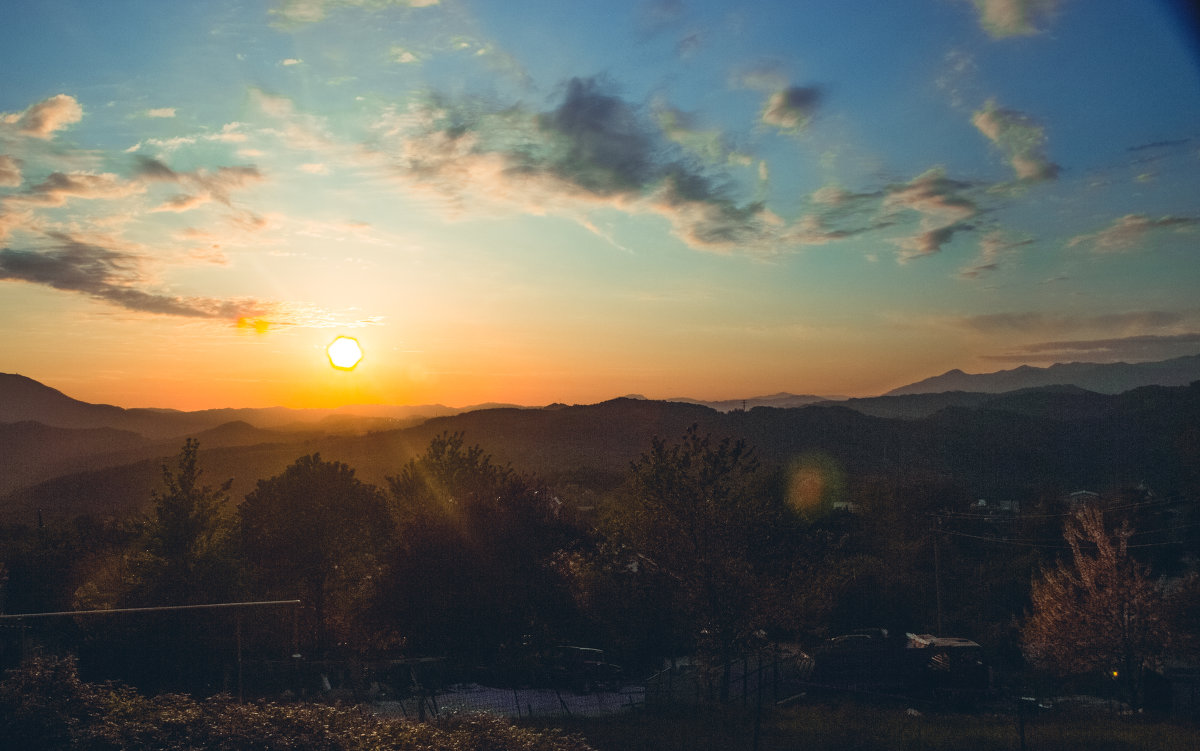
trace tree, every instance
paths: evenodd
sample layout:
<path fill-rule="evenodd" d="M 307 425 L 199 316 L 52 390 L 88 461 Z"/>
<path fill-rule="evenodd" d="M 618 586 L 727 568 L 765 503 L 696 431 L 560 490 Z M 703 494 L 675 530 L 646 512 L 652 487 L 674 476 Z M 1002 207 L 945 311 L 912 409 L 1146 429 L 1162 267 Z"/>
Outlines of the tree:
<path fill-rule="evenodd" d="M 1026 655 L 1033 663 L 1062 675 L 1077 675 L 1102 671 L 1118 678 L 1128 699 L 1137 700 L 1142 670 L 1156 667 L 1165 652 L 1169 635 L 1163 591 L 1159 583 L 1150 578 L 1147 568 L 1130 557 L 1128 550 L 1133 528 L 1125 521 L 1112 534 L 1106 529 L 1102 510 L 1094 506 L 1084 506 L 1066 521 L 1063 534 L 1071 553 L 1070 561 L 1060 560 L 1055 567 L 1043 570 L 1032 582 L 1032 610 L 1025 623 L 1022 634 Z"/>
<path fill-rule="evenodd" d="M 693 425 L 678 444 L 670 445 L 655 437 L 650 450 L 632 465 L 629 501 L 606 518 L 606 534 L 637 556 L 638 565 L 666 575 L 674 584 L 677 610 L 686 617 L 698 646 L 720 665 L 728 665 L 738 647 L 761 625 L 767 582 L 762 572 L 773 551 L 775 536 L 781 528 L 778 500 L 763 492 L 757 481 L 758 462 L 744 442 L 725 439 L 716 444 Z M 728 681 L 722 680 L 722 695 L 727 691 Z"/>
<path fill-rule="evenodd" d="M 147 529 L 146 549 L 154 558 L 146 581 L 150 604 L 189 604 L 226 594 L 232 568 L 227 558 L 222 568 L 219 545 L 224 525 L 221 513 L 228 503 L 232 478 L 217 487 L 199 484 L 203 472 L 198 463 L 199 441 L 188 437 L 177 456 L 174 470 L 167 463 L 161 467 L 165 490 L 153 492 L 154 514 Z"/>
<path fill-rule="evenodd" d="M 409 648 L 420 653 L 451 653 L 481 661 L 495 660 L 503 650 L 511 654 L 532 642 L 549 640 L 569 616 L 570 602 L 548 560 L 572 535 L 558 513 L 559 502 L 535 478 L 496 464 L 479 446 L 467 446 L 462 433 L 436 435 L 425 452 L 405 465 L 397 475 L 388 478 L 391 506 L 397 527 L 396 542 L 388 553 L 386 583 L 375 605 L 376 623 L 393 627 Z"/>
<path fill-rule="evenodd" d="M 356 602 L 364 598 L 360 588 L 375 577 L 378 552 L 390 535 L 391 523 L 381 494 L 375 487 L 360 481 L 346 463 L 323 461 L 318 453 L 302 457 L 272 478 L 261 480 L 239 507 L 244 555 L 265 591 L 285 596 L 299 596 L 312 614 L 312 645 L 318 654 L 326 652 L 332 617 L 336 616 L 339 627 L 346 628 Z M 344 595 L 331 609 L 331 600 Z"/>

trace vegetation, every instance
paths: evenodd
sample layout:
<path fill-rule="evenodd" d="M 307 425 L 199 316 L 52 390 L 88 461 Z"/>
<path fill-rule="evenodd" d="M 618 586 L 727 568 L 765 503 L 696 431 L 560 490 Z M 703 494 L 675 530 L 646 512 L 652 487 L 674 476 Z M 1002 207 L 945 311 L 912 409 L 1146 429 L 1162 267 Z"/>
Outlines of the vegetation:
<path fill-rule="evenodd" d="M 38 660 L 10 673 L 0 685 L 0 735 L 8 747 L 30 751 L 82 749 L 144 750 L 222 750 L 294 751 L 298 749 L 330 751 L 588 751 L 589 746 L 577 738 L 554 731 L 518 727 L 499 719 L 483 716 L 454 717 L 431 723 L 416 723 L 394 718 L 383 718 L 357 708 L 319 704 L 260 702 L 244 705 L 223 694 L 199 701 L 181 694 L 163 694 L 148 699 L 128 687 L 113 683 L 94 684 L 81 681 L 73 660 Z"/>
<path fill-rule="evenodd" d="M 1094 506 L 1083 506 L 1068 520 L 1063 533 L 1071 552 L 1071 561 L 1059 561 L 1055 567 L 1044 570 L 1032 583 L 1032 612 L 1023 629 L 1024 647 L 1033 662 L 1065 675 L 1088 673 L 1110 673 L 1124 688 L 1127 701 L 1139 699 L 1140 677 L 1145 670 L 1158 668 L 1166 651 L 1171 630 L 1167 620 L 1167 607 L 1161 583 L 1149 578 L 1147 567 L 1132 559 L 1128 548 L 1133 529 L 1126 521 L 1111 535 L 1105 527 L 1103 512 Z"/>
<path fill-rule="evenodd" d="M 132 718 L 121 733 L 173 723 L 164 718 L 207 712 L 267 727 L 294 721 L 298 733 L 344 721 L 293 705 L 238 707 L 225 699 L 183 699 L 170 692 L 212 697 L 248 686 L 261 697 L 316 690 L 329 667 L 313 668 L 302 683 L 299 668 L 423 657 L 436 666 L 382 679 L 388 691 L 421 693 L 435 680 L 485 680 L 512 687 L 552 681 L 556 646 L 599 647 L 634 680 L 651 674 L 673 657 L 699 664 L 707 703 L 728 697 L 731 663 L 767 643 L 793 642 L 812 652 L 828 637 L 867 627 L 974 638 L 1006 689 L 1028 685 L 1027 664 L 1064 675 L 1116 670 L 1133 699 L 1141 671 L 1198 651 L 1197 581 L 1185 557 L 1200 551 L 1191 496 L 1162 499 L 1143 488 L 1117 486 L 1075 515 L 1064 512 L 1062 487 L 1043 487 L 1018 514 L 974 511 L 971 488 L 924 456 L 908 462 L 907 451 L 931 453 L 926 437 L 885 436 L 892 464 L 853 466 L 822 452 L 774 451 L 801 458 L 772 462 L 743 441 L 694 426 L 672 439 L 659 437 L 587 506 L 563 487 L 499 462 L 460 432 L 434 434 L 423 452 L 389 470 L 382 488 L 361 479 L 350 465 L 313 453 L 301 456 L 236 500 L 228 483 L 204 484 L 200 445 L 190 438 L 161 472 L 161 488 L 147 495 L 146 514 L 100 521 L 87 517 L 0 528 L 0 604 L 10 613 L 299 598 L 300 613 L 252 611 L 42 621 L 36 639 L 52 650 L 75 652 L 84 678 L 119 678 L 159 698 L 146 700 L 128 689 L 85 683 L 62 665 L 37 667 L 100 708 L 65 717 L 53 727 L 91 727 L 96 716 Z M 765 735 L 815 720 L 796 708 L 766 715 Z M 831 735 L 830 746 L 896 747 L 896 735 L 887 740 Z M 747 718 L 702 714 L 715 738 Z M 26 646 L 9 637 L 0 644 L 0 659 L 12 667 Z M 587 732 L 621 735 L 627 726 L 597 721 Z M 934 720 L 924 720 L 926 747 L 936 748 Z M 980 747 L 989 748 L 987 724 L 980 722 Z M 375 677 L 352 686 L 357 699 Z M 993 415 L 990 429 L 1003 430 L 1006 419 Z M 889 728 L 904 717 L 878 717 Z"/>
<path fill-rule="evenodd" d="M 312 611 L 304 647 L 317 655 L 324 655 L 330 646 L 329 635 L 332 629 L 345 639 L 363 598 L 359 588 L 377 573 L 377 557 L 390 533 L 390 522 L 382 496 L 377 489 L 356 479 L 354 470 L 343 463 L 323 461 L 318 454 L 301 457 L 279 475 L 260 482 L 239 507 L 243 555 L 250 572 L 253 589 L 261 596 L 300 597 Z"/>

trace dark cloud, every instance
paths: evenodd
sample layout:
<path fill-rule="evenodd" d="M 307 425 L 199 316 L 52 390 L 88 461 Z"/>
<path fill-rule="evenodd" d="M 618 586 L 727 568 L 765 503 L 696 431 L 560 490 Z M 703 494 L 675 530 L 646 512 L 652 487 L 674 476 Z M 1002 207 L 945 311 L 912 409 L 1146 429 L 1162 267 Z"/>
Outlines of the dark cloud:
<path fill-rule="evenodd" d="M 261 313 L 261 307 L 251 302 L 227 301 L 204 298 L 185 298 L 152 293 L 140 288 L 145 281 L 140 271 L 140 259 L 134 255 L 83 242 L 63 234 L 55 233 L 49 236 L 55 245 L 45 250 L 17 250 L 10 248 L 0 249 L 0 280 L 20 281 L 47 286 L 60 290 L 85 294 L 96 299 L 133 311 L 194 318 L 233 318 Z"/>
<path fill-rule="evenodd" d="M 135 176 L 148 181 L 162 181 L 175 182 L 179 181 L 179 175 L 164 163 L 154 158 L 138 155 L 136 161 L 134 172 Z"/>
<path fill-rule="evenodd" d="M 804 129 L 811 121 L 823 97 L 821 90 L 816 87 L 792 86 L 774 93 L 769 97 L 761 115 L 763 122 L 786 131 L 798 131 Z"/>
<path fill-rule="evenodd" d="M 401 170 L 414 186 L 430 189 L 449 202 L 447 208 L 456 214 L 467 207 L 469 197 L 484 205 L 505 203 L 535 214 L 556 210 L 572 216 L 605 206 L 633 213 L 656 213 L 668 219 L 676 235 L 693 247 L 775 253 L 783 244 L 783 223 L 760 203 L 740 203 L 719 176 L 700 168 L 691 143 L 681 144 L 680 132 L 668 132 L 649 113 L 604 89 L 595 79 L 576 79 L 567 82 L 561 104 L 544 113 L 529 115 L 516 108 L 497 109 L 470 102 L 457 106 L 438 99 L 429 110 L 429 125 L 425 131 L 403 139 Z"/>
<path fill-rule="evenodd" d="M 653 178 L 655 170 L 651 150 L 652 142 L 647 130 L 641 123 L 633 107 L 620 98 L 602 93 L 594 80 L 575 78 L 568 83 L 565 99 L 557 109 L 540 117 L 539 126 L 544 133 L 553 137 L 561 144 L 563 153 L 552 158 L 551 170 L 589 190 L 602 194 L 642 188 Z"/>

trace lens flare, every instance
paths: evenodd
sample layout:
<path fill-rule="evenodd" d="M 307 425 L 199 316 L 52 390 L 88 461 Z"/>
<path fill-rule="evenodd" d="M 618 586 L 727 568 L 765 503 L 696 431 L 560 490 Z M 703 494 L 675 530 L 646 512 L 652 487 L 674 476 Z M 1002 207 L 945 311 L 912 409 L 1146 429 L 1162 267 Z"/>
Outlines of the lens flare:
<path fill-rule="evenodd" d="M 332 367 L 342 370 L 353 370 L 362 359 L 363 355 L 361 348 L 357 340 L 351 337 L 339 336 L 330 343 L 327 348 L 327 354 Z"/>
<path fill-rule="evenodd" d="M 834 507 L 834 505 L 845 500 L 846 490 L 845 476 L 838 462 L 830 456 L 820 453 L 812 453 L 797 458 L 789 465 L 787 495 L 788 503 L 796 512 L 808 515 L 816 514 Z"/>

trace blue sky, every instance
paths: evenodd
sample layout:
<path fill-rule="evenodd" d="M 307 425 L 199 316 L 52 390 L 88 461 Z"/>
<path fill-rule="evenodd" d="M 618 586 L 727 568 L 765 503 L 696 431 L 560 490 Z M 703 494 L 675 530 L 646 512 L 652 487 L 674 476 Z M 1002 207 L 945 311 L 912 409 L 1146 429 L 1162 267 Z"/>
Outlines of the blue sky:
<path fill-rule="evenodd" d="M 870 395 L 956 367 L 976 372 L 1057 362 L 1160 359 L 1199 352 L 1200 78 L 1192 33 L 1170 3 L 1066 0 L 960 0 L 744 3 L 667 0 L 604 3 L 335 0 L 229 2 L 51 2 L 12 4 L 0 35 L 0 313 L 9 341 L 3 370 L 30 375 L 80 398 L 132 406 L 323 406 L 345 403 L 590 402 L 633 391 L 652 397 L 735 398 L 777 392 Z M 323 347 L 338 334 L 358 337 L 366 357 L 353 372 L 330 369 Z"/>

